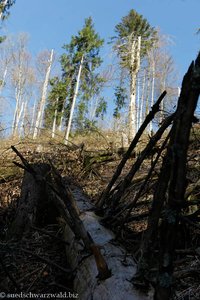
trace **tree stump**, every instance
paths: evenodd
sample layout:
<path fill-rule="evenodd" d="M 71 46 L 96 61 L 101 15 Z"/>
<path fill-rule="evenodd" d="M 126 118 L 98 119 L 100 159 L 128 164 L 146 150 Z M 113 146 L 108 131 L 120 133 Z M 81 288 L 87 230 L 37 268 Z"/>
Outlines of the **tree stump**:
<path fill-rule="evenodd" d="M 31 225 L 42 225 L 45 221 L 46 223 L 49 216 L 51 218 L 55 217 L 55 212 L 53 217 L 52 212 L 55 209 L 51 209 L 51 213 L 49 213 L 50 207 L 52 204 L 49 207 L 50 196 L 47 185 L 46 186 L 45 178 L 50 180 L 50 166 L 47 164 L 31 164 L 32 173 L 25 171 L 22 183 L 21 195 L 19 201 L 18 206 L 15 217 L 9 229 L 7 236 L 8 239 L 20 239 L 24 233 L 29 231 Z"/>

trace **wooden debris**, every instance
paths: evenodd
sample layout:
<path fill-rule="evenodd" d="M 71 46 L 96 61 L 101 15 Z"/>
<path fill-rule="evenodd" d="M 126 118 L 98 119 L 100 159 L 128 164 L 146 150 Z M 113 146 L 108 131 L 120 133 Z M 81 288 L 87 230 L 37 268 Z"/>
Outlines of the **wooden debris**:
<path fill-rule="evenodd" d="M 110 182 L 108 184 L 106 188 L 102 194 L 97 204 L 98 207 L 103 207 L 109 196 L 109 192 L 110 192 L 114 184 L 118 178 L 121 173 L 123 168 L 130 157 L 140 138 L 145 129 L 154 117 L 157 112 L 159 111 L 159 107 L 161 102 L 165 96 L 166 95 L 166 91 L 164 91 L 160 96 L 152 108 L 152 109 L 146 117 L 143 123 L 139 129 L 125 154 L 124 154 L 122 159 L 120 163 L 117 168 L 116 172 L 114 173 L 112 178 Z"/>

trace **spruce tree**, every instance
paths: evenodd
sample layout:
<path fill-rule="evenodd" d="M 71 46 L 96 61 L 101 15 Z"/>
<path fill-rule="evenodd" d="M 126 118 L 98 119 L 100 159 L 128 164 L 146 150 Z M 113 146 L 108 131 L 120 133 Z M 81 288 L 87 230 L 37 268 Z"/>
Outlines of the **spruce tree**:
<path fill-rule="evenodd" d="M 120 23 L 116 25 L 115 30 L 117 34 L 113 39 L 115 43 L 114 47 L 117 51 L 120 60 L 120 64 L 121 68 L 128 71 L 129 80 L 130 84 L 129 88 L 130 92 L 129 111 L 129 116 L 128 127 L 129 131 L 128 134 L 130 143 L 136 132 L 137 124 L 137 118 L 136 95 L 136 79 L 140 66 L 140 60 L 146 56 L 147 52 L 154 44 L 157 38 L 157 32 L 148 22 L 144 17 L 132 9 L 127 16 L 123 17 Z M 125 90 L 120 90 L 120 86 L 116 92 L 116 99 L 120 106 L 116 110 L 120 109 L 121 103 L 125 103 L 124 100 Z M 121 97 L 121 100 L 118 98 Z"/>
<path fill-rule="evenodd" d="M 9 14 L 10 7 L 14 4 L 16 0 L 0 0 L 0 17 L 3 21 L 5 19 L 9 16 L 10 12 Z"/>
<path fill-rule="evenodd" d="M 17 0 L 0 0 L 0 20 L 2 21 L 4 20 L 9 16 L 10 12 L 9 13 L 10 8 L 15 2 Z M 5 39 L 7 37 L 3 36 L 0 36 L 0 43 L 2 43 Z"/>
<path fill-rule="evenodd" d="M 73 116 L 73 125 L 79 129 L 84 128 L 87 123 L 88 126 L 87 117 L 89 100 L 96 95 L 100 93 L 102 87 L 105 81 L 100 75 L 97 70 L 100 66 L 102 62 L 99 52 L 104 42 L 95 31 L 91 16 L 85 20 L 83 28 L 79 31 L 77 35 L 73 36 L 69 44 L 64 44 L 63 48 L 66 52 L 61 55 L 60 59 L 62 75 L 61 79 L 52 81 L 52 89 L 49 98 L 49 102 L 46 108 L 45 116 L 48 116 L 48 122 L 52 123 L 52 113 L 50 112 L 58 96 L 60 100 L 59 103 L 60 111 L 64 106 L 64 114 L 66 125 L 67 127 L 69 120 L 70 112 L 72 108 L 72 100 L 77 96 L 77 100 L 75 106 L 76 117 Z M 100 114 L 99 110 L 102 108 L 102 112 L 105 111 L 105 102 L 103 106 L 101 98 L 101 103 L 97 106 L 98 114 Z M 78 83 L 78 94 L 74 95 Z M 80 71 L 80 80 L 77 84 L 77 79 Z"/>

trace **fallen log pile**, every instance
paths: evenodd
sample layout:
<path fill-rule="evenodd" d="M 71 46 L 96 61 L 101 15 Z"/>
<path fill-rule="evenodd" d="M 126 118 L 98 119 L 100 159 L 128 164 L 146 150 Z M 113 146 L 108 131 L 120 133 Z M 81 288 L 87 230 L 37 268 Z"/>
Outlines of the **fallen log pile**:
<path fill-rule="evenodd" d="M 63 235 L 67 259 L 71 271 L 67 271 L 72 273 L 74 277 L 73 289 L 79 295 L 80 299 L 110 299 L 114 297 L 119 300 L 124 298 L 129 299 L 151 299 L 150 296 L 135 289 L 131 281 L 136 271 L 136 266 L 134 260 L 128 255 L 123 247 L 116 242 L 114 234 L 100 224 L 100 218 L 95 215 L 93 206 L 89 203 L 87 198 L 81 194 L 80 190 L 73 193 L 68 185 L 51 164 L 32 165 L 27 162 L 14 146 L 12 148 L 20 158 L 23 164 L 16 164 L 25 170 L 21 196 L 16 215 L 10 227 L 8 234 L 8 238 L 13 240 L 21 239 L 24 233 L 27 234 L 30 229 L 39 226 L 55 221 L 57 217 L 62 219 Z M 27 249 L 21 249 L 26 253 L 31 254 Z M 51 220 L 47 217 L 50 216 Z"/>

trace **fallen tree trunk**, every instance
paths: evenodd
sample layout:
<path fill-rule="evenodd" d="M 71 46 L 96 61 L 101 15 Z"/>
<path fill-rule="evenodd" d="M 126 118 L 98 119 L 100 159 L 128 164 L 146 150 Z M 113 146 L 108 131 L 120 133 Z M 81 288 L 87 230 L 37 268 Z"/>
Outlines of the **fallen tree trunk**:
<path fill-rule="evenodd" d="M 64 223 L 64 229 L 63 233 L 66 244 L 66 252 L 67 260 L 71 268 L 74 275 L 74 284 L 73 288 L 81 300 L 98 299 L 103 299 L 108 300 L 113 299 L 120 300 L 124 299 L 137 300 L 153 299 L 151 295 L 144 294 L 136 289 L 131 281 L 136 271 L 136 265 L 132 257 L 128 255 L 123 247 L 116 243 L 114 234 L 100 224 L 100 218 L 95 215 L 93 211 L 93 207 L 80 190 L 76 189 L 72 192 L 69 186 L 65 186 L 63 180 L 61 186 L 59 180 L 61 179 L 55 171 L 53 167 L 50 170 L 48 165 L 45 165 L 44 172 L 41 172 L 41 166 L 36 167 L 30 164 L 21 156 L 22 161 L 24 166 L 17 164 L 26 170 L 23 182 L 24 185 L 23 190 L 16 217 L 10 231 L 10 235 L 15 234 L 14 226 L 16 226 L 15 230 L 18 231 L 18 226 L 22 223 L 24 228 L 32 226 L 35 222 L 36 218 L 26 218 L 27 210 L 33 217 L 37 210 L 39 214 L 38 204 L 44 196 L 44 190 L 47 196 L 48 201 L 52 201 L 49 206 L 54 206 L 56 210 L 62 218 Z M 50 177 L 50 171 L 53 173 L 53 181 Z M 21 236 L 25 230 L 20 230 Z M 42 213 L 46 210 L 43 206 Z M 14 151 L 20 156 L 16 149 Z M 25 217 L 26 222 L 23 221 Z"/>
<path fill-rule="evenodd" d="M 101 219 L 92 211 L 92 207 L 82 192 L 76 188 L 76 192 L 73 193 L 77 201 L 77 204 L 81 212 L 80 217 L 87 231 L 94 241 L 97 246 L 98 244 L 98 249 L 94 255 L 87 255 L 84 251 L 84 245 L 77 241 L 76 237 L 67 224 L 65 225 L 64 238 L 66 242 L 70 243 L 70 245 L 66 247 L 66 254 L 72 269 L 76 266 L 76 275 L 74 281 L 74 290 L 78 293 L 81 300 L 87 300 L 91 299 L 100 300 L 104 299 L 107 300 L 114 299 L 118 300 L 127 299 L 134 300 L 153 299 L 152 295 L 146 295 L 136 289 L 131 281 L 136 271 L 136 265 L 132 257 L 128 255 L 123 247 L 116 243 L 114 234 L 100 224 Z M 105 280 L 98 279 L 98 270 L 94 260 L 101 264 L 98 250 L 101 251 L 106 261 L 111 272 L 111 276 Z"/>

